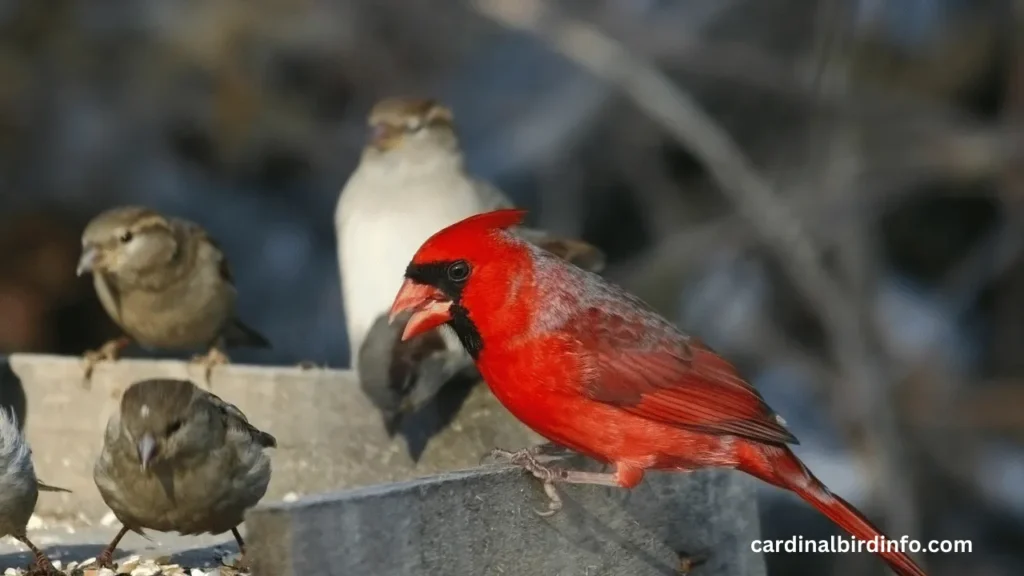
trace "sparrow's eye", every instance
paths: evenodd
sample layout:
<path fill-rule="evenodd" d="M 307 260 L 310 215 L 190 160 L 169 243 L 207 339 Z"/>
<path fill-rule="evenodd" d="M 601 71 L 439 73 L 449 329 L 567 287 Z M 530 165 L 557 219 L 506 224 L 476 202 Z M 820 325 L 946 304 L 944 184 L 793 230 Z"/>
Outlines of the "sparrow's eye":
<path fill-rule="evenodd" d="M 183 420 L 175 420 L 168 425 L 166 429 L 166 434 L 169 435 L 173 434 L 179 430 L 183 425 Z"/>
<path fill-rule="evenodd" d="M 453 282 L 459 283 L 464 281 L 470 276 L 470 266 L 465 260 L 458 260 L 449 265 L 447 269 L 447 277 Z"/>
<path fill-rule="evenodd" d="M 133 234 L 129 231 L 124 231 L 119 237 L 119 241 L 124 244 L 130 242 L 133 238 Z"/>

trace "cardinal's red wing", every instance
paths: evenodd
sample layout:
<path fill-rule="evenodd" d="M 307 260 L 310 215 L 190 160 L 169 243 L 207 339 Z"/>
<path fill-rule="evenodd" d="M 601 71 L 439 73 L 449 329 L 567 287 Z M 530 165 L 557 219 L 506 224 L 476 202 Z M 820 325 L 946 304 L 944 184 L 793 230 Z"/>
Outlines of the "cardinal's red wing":
<path fill-rule="evenodd" d="M 569 322 L 566 326 L 578 326 L 576 337 L 584 346 L 589 363 L 583 392 L 591 399 L 614 405 L 630 413 L 683 428 L 713 434 L 735 435 L 766 443 L 797 443 L 796 439 L 785 427 L 756 390 L 740 377 L 732 365 L 697 340 L 683 336 L 667 324 L 648 318 L 639 323 L 625 320 L 622 316 L 591 308 L 579 322 Z"/>

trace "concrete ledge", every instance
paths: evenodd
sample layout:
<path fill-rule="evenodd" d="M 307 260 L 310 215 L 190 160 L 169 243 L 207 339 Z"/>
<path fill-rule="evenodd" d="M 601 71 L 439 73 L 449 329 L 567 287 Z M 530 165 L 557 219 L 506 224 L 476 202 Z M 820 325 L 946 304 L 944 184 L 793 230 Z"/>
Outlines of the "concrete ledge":
<path fill-rule="evenodd" d="M 254 424 L 276 435 L 280 448 L 271 451 L 273 476 L 266 500 L 282 499 L 287 493 L 309 494 L 412 478 L 438 472 L 477 466 L 482 455 L 495 446 L 518 448 L 540 443 L 541 439 L 523 426 L 498 404 L 485 386 L 478 386 L 470 393 L 452 424 L 430 440 L 417 463 L 409 457 L 403 438 L 388 439 L 377 412 L 363 396 L 351 371 L 231 365 L 214 369 L 212 391 L 240 407 Z M 103 430 L 124 389 L 133 382 L 152 377 L 190 378 L 201 382 L 201 370 L 181 361 L 125 359 L 96 366 L 90 389 L 83 386 L 81 360 L 75 357 L 17 354 L 0 360 L 0 403 L 26 406 L 25 427 L 39 478 L 75 491 L 71 494 L 42 494 L 37 505 L 37 515 L 95 523 L 108 512 L 92 481 L 92 466 L 102 444 Z"/>
<path fill-rule="evenodd" d="M 764 559 L 750 551 L 750 542 L 760 534 L 752 480 L 732 471 L 705 471 L 689 474 L 653 473 L 634 491 L 592 486 L 559 486 L 565 505 L 554 517 L 540 518 L 531 509 L 543 509 L 547 501 L 539 483 L 518 468 L 486 467 L 411 481 L 306 498 L 293 503 L 265 503 L 248 512 L 246 523 L 254 576 L 490 576 L 663 576 L 677 574 L 678 552 L 708 552 L 708 562 L 694 571 L 695 576 L 764 576 Z M 580 466 L 583 460 L 575 458 L 569 466 Z"/>

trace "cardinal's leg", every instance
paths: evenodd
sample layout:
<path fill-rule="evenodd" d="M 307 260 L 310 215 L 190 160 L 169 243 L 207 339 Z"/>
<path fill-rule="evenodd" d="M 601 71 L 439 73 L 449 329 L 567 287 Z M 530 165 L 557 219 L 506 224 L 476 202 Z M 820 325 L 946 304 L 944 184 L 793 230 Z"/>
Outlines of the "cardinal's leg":
<path fill-rule="evenodd" d="M 113 569 L 113 555 L 120 541 L 130 529 L 126 526 L 122 526 L 120 530 L 110 543 L 97 558 L 99 567 Z"/>
<path fill-rule="evenodd" d="M 194 356 L 190 362 L 200 365 L 204 368 L 204 380 L 208 389 L 212 389 L 212 384 L 211 377 L 213 369 L 217 366 L 225 365 L 230 363 L 230 359 L 223 350 L 223 345 L 219 342 L 211 346 L 207 354 Z"/>
<path fill-rule="evenodd" d="M 84 365 L 84 378 L 85 386 L 88 388 L 91 382 L 91 377 L 95 367 L 99 362 L 106 361 L 114 361 L 118 359 L 121 351 L 131 343 L 131 339 L 125 335 L 118 338 L 110 340 L 102 345 L 99 349 L 86 351 L 83 355 Z"/>
<path fill-rule="evenodd" d="M 492 451 L 492 455 L 506 457 L 512 464 L 524 468 L 544 483 L 544 489 L 550 500 L 548 511 L 544 512 L 536 512 L 542 516 L 550 516 L 562 508 L 562 502 L 555 488 L 554 483 L 588 484 L 629 488 L 633 488 L 641 482 L 644 474 L 642 469 L 633 467 L 622 463 L 616 463 L 616 473 L 605 473 L 571 470 L 567 470 L 542 464 L 536 459 L 537 447 L 511 452 L 499 450 Z"/>

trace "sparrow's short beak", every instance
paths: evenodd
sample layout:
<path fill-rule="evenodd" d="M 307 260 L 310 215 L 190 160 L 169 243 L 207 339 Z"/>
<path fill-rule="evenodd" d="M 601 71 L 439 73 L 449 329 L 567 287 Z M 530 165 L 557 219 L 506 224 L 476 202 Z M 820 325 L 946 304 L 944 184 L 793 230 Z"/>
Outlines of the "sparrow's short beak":
<path fill-rule="evenodd" d="M 97 255 L 97 249 L 94 247 L 84 248 L 77 265 L 76 271 L 76 275 L 80 276 L 88 272 L 92 273 Z"/>
<path fill-rule="evenodd" d="M 157 446 L 154 437 L 150 434 L 146 432 L 139 441 L 137 446 L 140 463 L 143 471 L 147 470 L 150 462 L 155 454 Z"/>
<path fill-rule="evenodd" d="M 428 285 L 415 282 L 410 279 L 406 279 L 397 295 L 390 312 L 389 321 L 393 323 L 396 317 L 404 312 L 412 310 L 413 312 L 402 334 L 402 342 L 438 327 L 451 320 L 450 308 L 452 304 L 451 300 L 438 289 Z"/>

